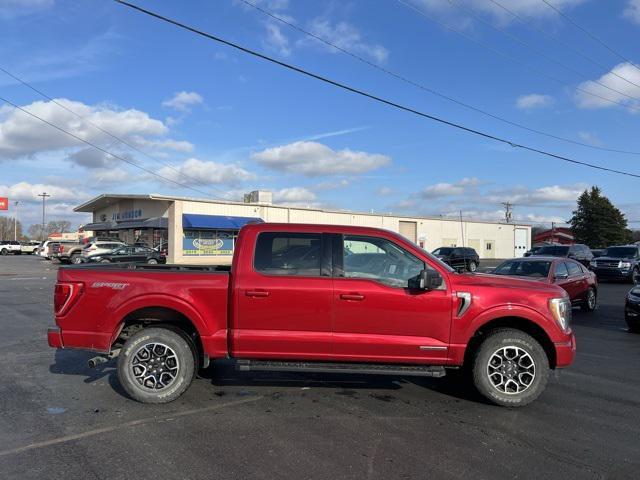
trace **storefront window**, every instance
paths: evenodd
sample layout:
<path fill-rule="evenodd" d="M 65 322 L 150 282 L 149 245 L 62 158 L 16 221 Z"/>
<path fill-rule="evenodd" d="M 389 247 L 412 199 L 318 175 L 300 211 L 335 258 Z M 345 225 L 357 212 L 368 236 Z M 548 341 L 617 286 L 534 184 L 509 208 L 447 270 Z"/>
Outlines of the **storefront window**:
<path fill-rule="evenodd" d="M 232 255 L 238 231 L 197 230 L 185 230 L 183 241 L 183 256 L 209 256 Z"/>

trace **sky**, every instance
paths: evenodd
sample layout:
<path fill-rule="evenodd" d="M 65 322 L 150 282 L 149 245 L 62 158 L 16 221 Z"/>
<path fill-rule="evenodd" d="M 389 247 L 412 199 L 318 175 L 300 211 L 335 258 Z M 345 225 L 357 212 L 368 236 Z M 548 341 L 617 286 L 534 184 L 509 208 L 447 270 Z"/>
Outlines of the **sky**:
<path fill-rule="evenodd" d="M 640 227 L 639 179 L 562 161 L 491 140 L 361 97 L 169 25 L 109 0 L 0 0 L 0 67 L 56 101 L 47 99 L 0 70 L 0 97 L 75 135 L 76 139 L 0 100 L 0 194 L 20 203 L 19 218 L 27 225 L 42 221 L 39 193 L 48 192 L 47 218 L 70 220 L 74 226 L 89 220 L 85 214 L 72 213 L 74 207 L 102 193 L 151 193 L 233 200 L 254 189 L 272 189 L 276 203 L 314 207 L 412 215 L 459 216 L 469 219 L 503 220 L 503 202 L 512 202 L 515 221 L 544 225 L 568 220 L 582 190 L 596 184 L 627 216 L 632 227 Z M 640 0 L 316 0 L 228 0 L 179 2 L 140 0 L 134 3 L 256 51 L 421 112 L 541 150 L 607 168 L 640 175 L 638 122 L 640 105 Z"/>

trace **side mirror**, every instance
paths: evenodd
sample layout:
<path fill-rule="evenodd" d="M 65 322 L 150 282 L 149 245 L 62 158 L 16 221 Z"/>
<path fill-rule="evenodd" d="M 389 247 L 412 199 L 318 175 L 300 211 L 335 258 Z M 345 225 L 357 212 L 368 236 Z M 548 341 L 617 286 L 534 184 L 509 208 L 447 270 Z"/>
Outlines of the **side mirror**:
<path fill-rule="evenodd" d="M 437 271 L 429 269 L 424 269 L 415 277 L 409 280 L 408 287 L 414 289 L 427 290 L 433 290 L 439 288 L 443 283 L 443 278 Z"/>

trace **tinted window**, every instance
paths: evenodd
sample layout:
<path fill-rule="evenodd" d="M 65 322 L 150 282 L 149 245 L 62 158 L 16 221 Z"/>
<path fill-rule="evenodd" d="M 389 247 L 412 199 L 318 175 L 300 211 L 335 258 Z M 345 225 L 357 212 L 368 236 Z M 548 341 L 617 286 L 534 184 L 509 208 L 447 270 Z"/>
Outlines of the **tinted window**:
<path fill-rule="evenodd" d="M 562 256 L 566 256 L 569 251 L 569 246 L 544 246 L 535 254 L 539 255 Z"/>
<path fill-rule="evenodd" d="M 567 276 L 569 275 L 568 270 L 565 263 L 564 262 L 562 263 L 558 263 L 556 266 L 555 275 L 558 276 Z"/>
<path fill-rule="evenodd" d="M 453 251 L 454 249 L 452 248 L 444 247 L 436 249 L 432 253 L 435 255 L 450 255 Z"/>
<path fill-rule="evenodd" d="M 606 249 L 603 255 L 606 256 L 622 258 L 634 258 L 637 254 L 638 251 L 637 248 L 631 247 L 611 247 Z"/>
<path fill-rule="evenodd" d="M 142 254 L 146 254 L 152 252 L 152 249 L 145 247 L 135 247 L 134 249 L 134 253 Z"/>
<path fill-rule="evenodd" d="M 344 253 L 343 262 L 344 276 L 348 278 L 355 278 L 372 279 L 393 287 L 406 288 L 410 279 L 418 276 L 421 270 L 425 268 L 424 262 L 391 241 L 375 237 L 345 236 L 344 241 Z"/>
<path fill-rule="evenodd" d="M 518 261 L 513 260 L 511 261 L 507 261 L 497 267 L 493 273 L 500 275 L 509 275 L 545 278 L 548 276 L 551 265 L 551 261 L 526 261 L 528 260 Z"/>
<path fill-rule="evenodd" d="M 566 262 L 565 264 L 567 267 L 569 274 L 569 276 L 575 276 L 582 275 L 583 272 L 579 265 L 575 263 L 571 262 Z"/>
<path fill-rule="evenodd" d="M 320 276 L 321 254 L 321 234 L 303 234 L 264 232 L 259 235 L 256 244 L 254 267 L 257 271 L 272 275 Z"/>

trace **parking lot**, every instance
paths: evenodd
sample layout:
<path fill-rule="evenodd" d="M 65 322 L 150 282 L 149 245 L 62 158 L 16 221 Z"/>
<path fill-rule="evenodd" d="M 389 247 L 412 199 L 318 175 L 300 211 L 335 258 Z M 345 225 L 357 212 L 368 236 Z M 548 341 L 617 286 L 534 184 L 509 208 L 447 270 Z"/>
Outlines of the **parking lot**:
<path fill-rule="evenodd" d="M 57 267 L 36 256 L 0 257 L 0 377 L 0 470 L 2 479 L 57 478 L 73 479 L 166 478 L 266 479 L 389 478 L 638 478 L 640 467 L 638 440 L 640 436 L 640 335 L 627 334 L 623 316 L 623 300 L 629 285 L 601 284 L 599 308 L 593 315 L 573 310 L 579 352 L 574 366 L 553 376 L 546 391 L 538 401 L 520 410 L 489 406 L 453 379 L 425 379 L 323 375 L 238 373 L 223 364 L 209 370 L 176 402 L 164 405 L 143 405 L 128 399 L 118 387 L 113 361 L 93 370 L 85 366 L 92 353 L 50 349 L 46 342 L 46 327 L 52 323 L 52 292 Z"/>

